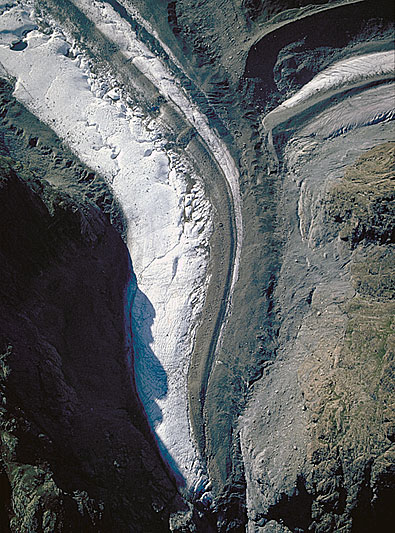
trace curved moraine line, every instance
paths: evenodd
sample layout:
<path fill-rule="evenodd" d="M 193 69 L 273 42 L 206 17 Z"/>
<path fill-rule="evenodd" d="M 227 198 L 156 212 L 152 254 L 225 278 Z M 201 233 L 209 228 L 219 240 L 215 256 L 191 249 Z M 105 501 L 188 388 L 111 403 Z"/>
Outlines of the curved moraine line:
<path fill-rule="evenodd" d="M 111 183 L 127 218 L 129 229 L 133 227 L 133 239 L 128 239 L 137 276 L 143 281 L 156 299 L 154 308 L 140 290 L 135 299 L 135 326 L 143 336 L 153 334 L 144 346 L 140 346 L 149 356 L 145 375 L 136 376 L 141 390 L 150 390 L 151 362 L 158 371 L 161 383 L 152 398 L 147 392 L 145 407 L 163 453 L 169 464 L 179 471 L 190 489 L 204 486 L 204 467 L 192 439 L 187 403 L 187 369 L 195 335 L 197 317 L 202 309 L 206 287 L 207 258 L 201 250 L 211 231 L 211 215 L 198 180 L 190 195 L 187 190 L 184 174 L 190 173 L 190 169 L 165 151 L 165 139 L 157 135 L 155 119 L 148 124 L 139 110 L 131 110 L 122 100 L 121 91 L 105 89 L 100 80 L 91 75 L 89 62 L 63 33 L 61 28 L 56 28 L 52 36 L 38 32 L 31 2 L 20 3 L 10 0 L 11 8 L 0 17 L 1 24 L 9 29 L 11 20 L 17 37 L 28 23 L 30 31 L 26 38 L 27 47 L 22 51 L 12 51 L 9 42 L 0 41 L 0 60 L 8 73 L 16 79 L 15 96 L 57 133 L 86 164 L 104 175 Z M 231 298 L 238 275 L 242 238 L 241 203 L 236 166 L 225 145 L 210 128 L 206 117 L 190 102 L 177 81 L 160 61 L 142 44 L 114 11 L 103 3 L 77 0 L 73 3 L 89 17 L 108 40 L 114 42 L 127 59 L 145 75 L 169 101 L 173 103 L 200 135 L 222 171 L 229 188 L 237 233 L 237 242 L 226 304 L 226 314 L 230 312 Z M 161 285 L 165 267 L 171 259 L 173 272 L 170 292 Z M 162 348 L 169 352 L 170 341 L 174 360 L 161 361 L 160 354 Z M 178 222 L 181 212 L 192 212 L 191 222 Z M 168 339 L 165 331 L 169 314 L 175 312 L 174 317 Z M 156 209 L 154 217 L 142 211 L 144 202 Z M 148 250 L 153 260 L 146 256 L 147 228 L 152 231 L 149 235 Z M 186 293 L 191 293 L 188 301 L 174 302 Z M 136 220 L 136 201 L 139 206 L 140 220 Z M 189 318 L 175 319 L 180 313 Z M 146 172 L 151 182 L 144 183 Z M 220 334 L 215 343 L 217 348 L 220 341 Z M 178 236 L 173 233 L 180 228 Z"/>
<path fill-rule="evenodd" d="M 167 100 L 173 103 L 199 135 L 221 170 L 228 186 L 234 220 L 235 234 L 233 238 L 235 242 L 231 277 L 230 282 L 224 281 L 228 285 L 225 306 L 221 308 L 218 317 L 220 324 L 215 328 L 213 338 L 207 356 L 207 363 L 209 367 L 202 380 L 201 391 L 205 391 L 211 368 L 214 363 L 216 355 L 221 344 L 227 320 L 231 311 L 234 288 L 239 276 L 239 269 L 243 237 L 242 207 L 239 183 L 239 173 L 235 163 L 226 145 L 210 127 L 207 118 L 187 96 L 184 89 L 162 61 L 152 53 L 146 45 L 138 40 L 128 21 L 130 17 L 122 6 L 113 0 L 104 4 L 87 0 L 74 0 L 75 4 L 93 21 L 98 29 L 111 41 L 115 42 L 126 58 L 146 76 Z M 154 34 L 155 38 L 177 67 L 182 70 L 181 66 L 168 47 Z M 144 27 L 148 32 L 152 32 L 151 26 L 138 16 L 139 23 L 143 23 Z M 203 408 L 205 398 L 201 398 L 200 408 Z M 113 5 L 118 6 L 118 10 L 114 9 Z M 129 36 L 129 41 L 124 37 Z"/>
<path fill-rule="evenodd" d="M 165 88 L 162 94 L 170 99 L 178 108 L 196 130 L 207 145 L 223 173 L 227 183 L 230 189 L 234 213 L 236 232 L 236 247 L 231 284 L 229 294 L 229 311 L 231 304 L 232 295 L 238 278 L 241 253 L 243 238 L 242 205 L 239 181 L 239 171 L 226 145 L 218 135 L 214 133 L 210 126 L 207 118 L 191 100 L 186 97 L 184 90 L 162 62 L 161 65 L 166 76 L 172 78 L 174 93 Z M 171 50 L 160 38 L 158 34 L 151 26 L 148 22 L 143 19 L 136 9 L 132 14 L 135 19 L 143 26 L 146 31 L 152 35 L 179 70 L 186 75 L 182 66 Z M 152 77 L 151 81 L 159 88 L 158 79 L 155 75 L 155 73 L 151 73 Z M 111 5 L 119 3 L 115 0 L 103 0 Z"/>
<path fill-rule="evenodd" d="M 105 19 L 107 15 L 109 22 L 118 19 L 123 28 L 125 33 L 134 34 L 127 24 L 123 24 L 122 17 L 107 3 L 108 14 L 102 6 L 99 12 L 100 3 L 87 0 L 73 0 L 75 4 L 89 17 L 108 39 L 114 41 L 125 55 L 159 90 L 164 97 L 172 102 L 187 119 L 191 126 L 195 129 L 206 144 L 221 169 L 230 189 L 234 212 L 236 232 L 236 248 L 229 299 L 230 302 L 238 276 L 243 236 L 241 198 L 239 184 L 239 173 L 235 163 L 226 145 L 210 127 L 207 118 L 189 98 L 173 75 L 162 61 L 157 57 L 153 55 L 149 48 L 133 36 L 133 48 L 115 37 L 113 26 Z M 168 47 L 155 34 L 155 38 L 180 69 L 182 68 Z"/>
<path fill-rule="evenodd" d="M 372 82 L 382 81 L 390 78 L 394 75 L 395 51 L 386 51 L 359 56 L 337 62 L 318 74 L 295 94 L 266 115 L 263 120 L 263 125 L 266 132 L 270 132 L 280 124 L 320 102 L 349 89 L 354 89 Z"/>

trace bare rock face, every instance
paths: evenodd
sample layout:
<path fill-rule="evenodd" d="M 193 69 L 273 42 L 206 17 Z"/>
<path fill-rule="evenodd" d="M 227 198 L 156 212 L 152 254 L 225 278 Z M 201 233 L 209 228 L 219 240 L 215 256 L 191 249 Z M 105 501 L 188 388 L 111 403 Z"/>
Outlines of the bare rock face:
<path fill-rule="evenodd" d="M 393 448 L 392 423 L 394 416 L 391 406 L 393 366 L 393 333 L 391 327 L 393 312 L 393 247 L 391 235 L 386 232 L 387 217 L 393 217 L 385 206 L 393 194 L 387 190 L 393 165 L 393 143 L 386 143 L 369 151 L 345 171 L 344 176 L 329 187 L 324 199 L 316 200 L 325 205 L 323 216 L 330 224 L 331 238 L 308 249 L 301 255 L 303 248 L 299 242 L 296 262 L 303 261 L 304 279 L 289 286 L 289 273 L 296 268 L 291 264 L 290 249 L 285 254 L 282 274 L 278 283 L 278 302 L 286 309 L 286 297 L 290 290 L 298 292 L 293 298 L 296 304 L 305 289 L 309 306 L 307 312 L 300 313 L 297 331 L 288 338 L 291 315 L 285 320 L 279 335 L 280 344 L 279 357 L 266 371 L 263 379 L 255 384 L 252 398 L 241 420 L 242 449 L 245 460 L 250 531 L 272 531 L 273 520 L 287 527 L 289 531 L 368 531 L 377 526 L 383 530 L 391 519 L 389 503 L 393 489 Z M 377 222 L 368 224 L 369 232 L 360 229 L 367 215 Z M 350 201 L 354 204 L 347 209 L 343 203 Z M 352 229 L 348 224 L 348 216 L 353 220 Z M 325 261 L 319 261 L 316 255 L 322 255 Z M 334 214 L 339 208 L 343 217 Z M 316 222 L 311 218 L 310 227 Z M 356 201 L 358 194 L 364 197 Z"/>

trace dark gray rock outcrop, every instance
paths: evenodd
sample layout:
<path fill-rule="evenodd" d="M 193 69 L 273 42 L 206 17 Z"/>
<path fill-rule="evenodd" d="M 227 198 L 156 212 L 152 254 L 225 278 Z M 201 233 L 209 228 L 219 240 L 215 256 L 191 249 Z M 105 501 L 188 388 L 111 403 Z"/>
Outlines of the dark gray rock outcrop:
<path fill-rule="evenodd" d="M 28 532 L 37 531 L 168 531 L 170 512 L 188 510 L 179 496 L 174 482 L 161 460 L 136 393 L 132 369 L 133 357 L 130 340 L 127 290 L 134 291 L 135 283 L 127 250 L 120 236 L 96 205 L 86 200 L 73 198 L 60 187 L 55 188 L 44 179 L 38 179 L 22 168 L 17 174 L 12 167 L 19 165 L 4 156 L 1 160 L 0 194 L 1 200 L 1 308 L 0 312 L 1 376 L 1 512 L 2 531 Z"/>

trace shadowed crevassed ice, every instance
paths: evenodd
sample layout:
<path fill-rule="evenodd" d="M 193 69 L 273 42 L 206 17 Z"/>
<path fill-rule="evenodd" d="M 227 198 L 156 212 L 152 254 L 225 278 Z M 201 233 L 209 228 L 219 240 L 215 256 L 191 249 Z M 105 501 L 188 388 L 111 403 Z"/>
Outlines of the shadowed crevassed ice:
<path fill-rule="evenodd" d="M 60 29 L 55 29 L 50 36 L 33 29 L 36 23 L 30 2 L 13 4 L 0 19 L 0 60 L 6 72 L 16 79 L 14 95 L 64 140 L 84 163 L 107 178 L 124 211 L 128 226 L 127 241 L 138 283 L 132 315 L 136 352 L 136 369 L 138 390 L 165 457 L 192 489 L 200 482 L 202 475 L 200 460 L 191 437 L 187 409 L 186 375 L 191 354 L 197 317 L 204 303 L 208 254 L 207 249 L 212 227 L 209 203 L 204 194 L 202 182 L 187 162 L 164 148 L 166 142 L 158 122 L 145 117 L 138 108 L 130 109 L 122 100 L 120 91 L 92 75 L 87 61 L 66 38 Z M 26 38 L 27 48 L 22 51 L 11 51 L 9 35 L 1 33 L 13 21 L 16 36 L 21 35 L 18 21 L 26 27 L 26 19 L 33 23 Z"/>

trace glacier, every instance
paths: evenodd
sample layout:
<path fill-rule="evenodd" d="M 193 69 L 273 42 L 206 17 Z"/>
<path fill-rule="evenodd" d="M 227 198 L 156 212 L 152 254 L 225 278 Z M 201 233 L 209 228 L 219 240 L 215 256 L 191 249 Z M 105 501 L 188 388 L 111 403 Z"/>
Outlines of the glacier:
<path fill-rule="evenodd" d="M 180 479 L 192 491 L 204 480 L 204 468 L 191 434 L 188 415 L 186 378 L 199 314 L 203 306 L 208 279 L 209 241 L 212 231 L 212 216 L 210 204 L 205 194 L 203 181 L 187 159 L 166 148 L 166 137 L 159 120 L 145 115 L 137 105 L 131 107 L 114 80 L 105 75 L 99 76 L 91 72 L 90 61 L 79 49 L 77 44 L 52 22 L 52 32 L 39 31 L 32 1 L 8 2 L 0 21 L 0 61 L 3 69 L 15 82 L 14 96 L 59 135 L 84 163 L 106 178 L 121 206 L 127 221 L 127 242 L 138 284 L 132 310 L 136 380 L 139 394 L 165 459 L 179 471 Z M 23 51 L 11 50 L 10 44 L 23 36 L 27 46 Z M 153 56 L 137 47 L 140 63 Z M 132 36 L 124 34 L 126 41 L 130 42 Z"/>
<path fill-rule="evenodd" d="M 315 104 L 340 92 L 372 82 L 392 78 L 394 74 L 395 56 L 395 51 L 385 51 L 353 57 L 336 63 L 319 73 L 292 96 L 266 115 L 263 120 L 263 125 L 266 132 L 270 131 L 293 116 L 305 110 Z"/>

